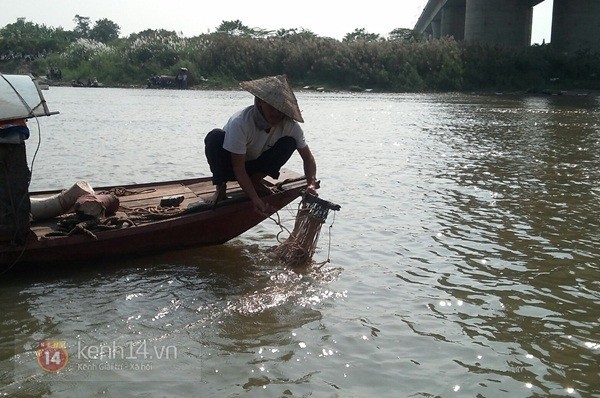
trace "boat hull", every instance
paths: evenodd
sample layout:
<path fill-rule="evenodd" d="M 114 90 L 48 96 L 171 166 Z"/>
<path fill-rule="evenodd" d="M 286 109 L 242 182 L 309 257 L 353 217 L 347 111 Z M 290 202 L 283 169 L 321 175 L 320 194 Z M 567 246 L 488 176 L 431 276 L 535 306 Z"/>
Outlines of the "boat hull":
<path fill-rule="evenodd" d="M 155 253 L 175 249 L 222 244 L 242 234 L 266 219 L 268 216 L 254 211 L 252 203 L 239 191 L 233 193 L 233 197 L 212 208 L 124 228 L 94 233 L 95 237 L 82 234 L 69 236 L 48 238 L 32 236 L 23 247 L 0 247 L 0 266 L 5 267 L 22 267 L 33 264 L 68 263 L 78 263 L 93 262 L 121 256 Z M 268 203 L 275 209 L 279 210 L 298 198 L 305 187 L 305 182 L 296 181 L 263 198 Z M 170 182 L 167 184 L 187 186 L 198 186 L 202 183 L 208 183 L 206 179 Z M 129 189 L 141 189 L 156 186 L 152 184 L 128 186 Z M 196 199 L 192 196 L 188 201 Z"/>

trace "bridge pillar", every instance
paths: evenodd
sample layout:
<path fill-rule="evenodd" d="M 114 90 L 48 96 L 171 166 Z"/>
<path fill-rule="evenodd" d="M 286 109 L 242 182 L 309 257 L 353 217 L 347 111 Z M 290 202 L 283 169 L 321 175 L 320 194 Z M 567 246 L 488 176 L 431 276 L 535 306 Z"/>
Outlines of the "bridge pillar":
<path fill-rule="evenodd" d="M 582 49 L 589 49 L 600 52 L 600 0 L 554 0 L 553 11 L 553 19 L 551 37 L 551 43 L 553 47 L 560 51 L 574 51 Z"/>
<path fill-rule="evenodd" d="M 465 17 L 466 7 L 464 2 L 452 5 L 449 1 L 442 10 L 441 25 L 441 36 L 453 36 L 455 40 L 460 41 L 464 40 L 465 26 Z"/>
<path fill-rule="evenodd" d="M 431 23 L 432 37 L 436 39 L 439 39 L 441 36 L 440 21 L 438 20 L 433 20 Z"/>
<path fill-rule="evenodd" d="M 525 47 L 531 44 L 531 29 L 533 14 L 533 8 L 530 1 L 518 0 L 467 0 L 466 5 L 464 38 L 466 42 L 476 42 L 507 47 Z"/>

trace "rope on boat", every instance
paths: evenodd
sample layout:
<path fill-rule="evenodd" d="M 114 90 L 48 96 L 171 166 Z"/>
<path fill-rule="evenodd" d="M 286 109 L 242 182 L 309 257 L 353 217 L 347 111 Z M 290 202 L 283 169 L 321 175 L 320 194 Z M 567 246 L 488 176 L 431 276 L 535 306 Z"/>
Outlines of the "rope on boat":
<path fill-rule="evenodd" d="M 102 231 L 120 229 L 126 226 L 131 226 L 135 225 L 133 221 L 119 216 L 113 216 L 101 219 L 97 217 L 83 216 L 76 214 L 71 214 L 61 218 L 57 223 L 57 230 L 44 235 L 45 238 L 76 235 L 81 234 L 97 239 L 97 236 L 93 233 Z"/>
<path fill-rule="evenodd" d="M 184 214 L 188 210 L 175 207 L 148 206 L 148 207 L 129 208 L 121 207 L 127 211 L 130 218 L 135 220 L 152 219 L 156 220 L 159 219 L 165 219 L 175 217 Z"/>
<path fill-rule="evenodd" d="M 128 209 L 128 216 L 116 215 L 110 217 L 104 218 L 85 216 L 77 214 L 70 214 L 61 218 L 57 223 L 57 229 L 44 235 L 44 238 L 61 237 L 82 234 L 97 239 L 96 232 L 119 229 L 138 225 L 135 222 L 150 219 L 156 220 L 174 217 L 183 214 L 185 210 L 174 208 L 152 207 Z"/>
<path fill-rule="evenodd" d="M 116 187 L 112 188 L 98 193 L 100 194 L 114 194 L 114 195 L 119 197 L 140 194 L 156 192 L 156 189 L 152 188 L 147 189 L 138 191 L 130 190 L 123 187 Z"/>

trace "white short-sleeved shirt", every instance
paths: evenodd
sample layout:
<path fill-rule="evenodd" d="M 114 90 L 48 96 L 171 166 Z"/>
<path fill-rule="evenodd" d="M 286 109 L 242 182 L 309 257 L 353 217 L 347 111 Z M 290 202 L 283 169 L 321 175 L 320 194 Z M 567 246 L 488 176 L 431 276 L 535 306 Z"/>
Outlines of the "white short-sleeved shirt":
<path fill-rule="evenodd" d="M 297 149 L 301 149 L 307 146 L 302 128 L 299 123 L 287 117 L 279 124 L 271 128 L 269 134 L 265 131 L 268 125 L 256 107 L 252 105 L 238 112 L 232 116 L 222 130 L 226 131 L 223 148 L 233 153 L 246 155 L 246 161 L 256 159 L 264 152 L 273 146 L 281 137 L 290 136 L 296 140 L 296 145 Z"/>

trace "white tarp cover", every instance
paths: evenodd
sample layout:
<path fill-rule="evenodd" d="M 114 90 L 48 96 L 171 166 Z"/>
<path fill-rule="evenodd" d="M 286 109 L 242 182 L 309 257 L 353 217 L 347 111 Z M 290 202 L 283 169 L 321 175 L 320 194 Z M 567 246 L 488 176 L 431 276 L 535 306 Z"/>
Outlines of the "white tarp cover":
<path fill-rule="evenodd" d="M 0 73 L 0 121 L 4 120 L 30 118 L 36 116 L 48 116 L 55 113 L 48 110 L 45 100 L 38 86 L 33 80 L 32 75 L 6 75 Z"/>

